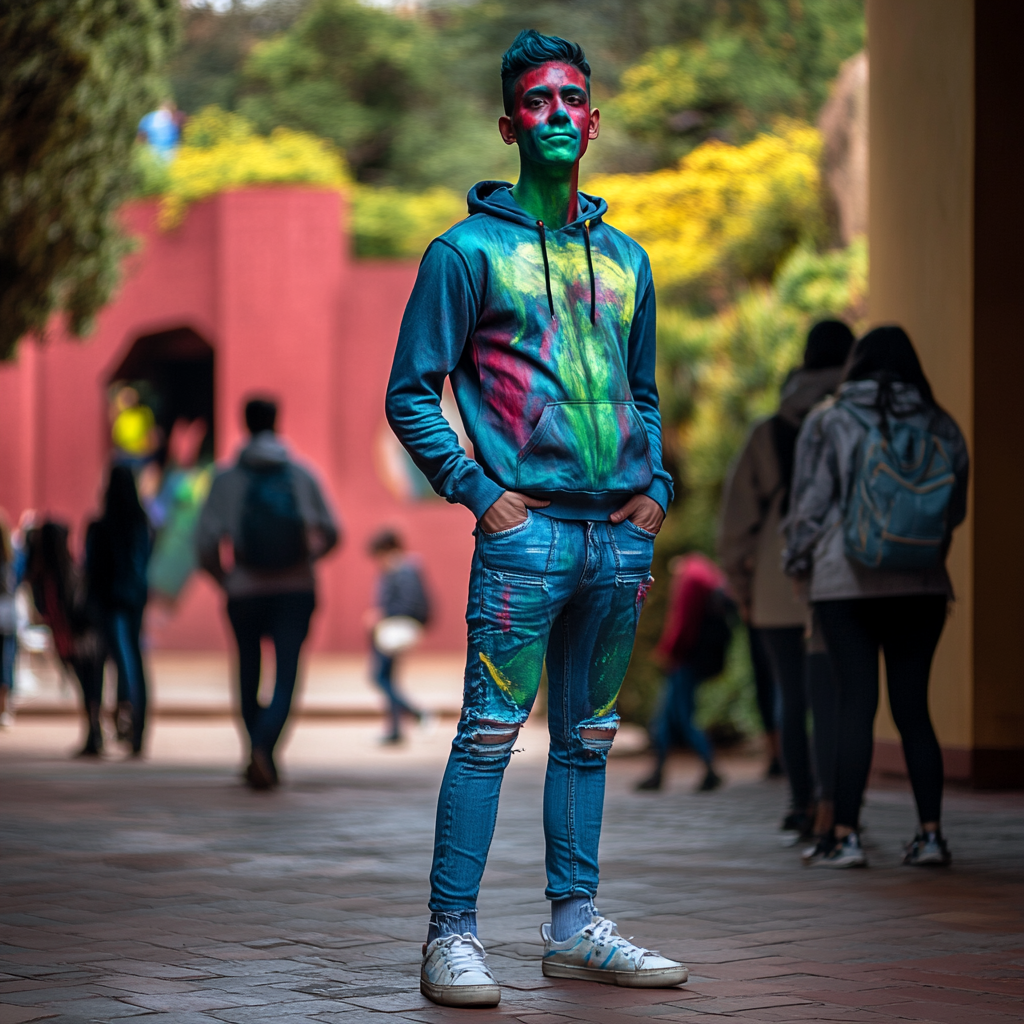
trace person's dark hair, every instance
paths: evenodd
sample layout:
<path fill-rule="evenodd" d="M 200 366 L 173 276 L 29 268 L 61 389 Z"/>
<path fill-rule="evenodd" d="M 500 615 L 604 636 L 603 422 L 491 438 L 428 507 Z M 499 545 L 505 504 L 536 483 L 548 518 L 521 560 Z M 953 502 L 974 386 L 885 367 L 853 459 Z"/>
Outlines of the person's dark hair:
<path fill-rule="evenodd" d="M 826 319 L 815 323 L 808 333 L 803 360 L 803 368 L 809 370 L 841 367 L 846 363 L 855 340 L 853 333 L 847 324 L 839 320 Z"/>
<path fill-rule="evenodd" d="M 502 58 L 501 71 L 503 104 L 506 115 L 511 115 L 514 107 L 516 81 L 527 71 L 553 61 L 567 64 L 577 68 L 585 76 L 589 96 L 591 69 L 583 50 L 578 44 L 556 36 L 544 35 L 533 29 L 526 29 L 519 33 Z"/>
<path fill-rule="evenodd" d="M 265 397 L 253 397 L 246 402 L 244 412 L 246 426 L 251 435 L 266 431 L 275 431 L 278 409 L 277 402 Z"/>
<path fill-rule="evenodd" d="M 403 550 L 404 546 L 401 538 L 394 529 L 386 528 L 376 533 L 368 543 L 367 550 L 373 556 L 384 554 L 394 551 Z"/>
<path fill-rule="evenodd" d="M 29 530 L 26 537 L 28 551 L 27 580 L 32 590 L 34 603 L 42 616 L 49 620 L 65 611 L 70 601 L 72 564 L 68 543 L 69 529 L 65 523 L 48 520 Z"/>
<path fill-rule="evenodd" d="M 915 350 L 906 332 L 898 325 L 888 325 L 872 329 L 857 341 L 848 367 L 844 377 L 844 381 L 875 380 L 884 385 L 899 382 L 915 386 L 924 402 L 931 406 L 936 405 L 932 390 L 922 368 Z M 887 388 L 879 388 L 880 401 Z"/>
<path fill-rule="evenodd" d="M 105 497 L 103 518 L 114 530 L 115 536 L 121 531 L 146 523 L 146 515 L 139 500 L 134 475 L 129 467 L 122 465 L 116 465 L 111 468 Z"/>

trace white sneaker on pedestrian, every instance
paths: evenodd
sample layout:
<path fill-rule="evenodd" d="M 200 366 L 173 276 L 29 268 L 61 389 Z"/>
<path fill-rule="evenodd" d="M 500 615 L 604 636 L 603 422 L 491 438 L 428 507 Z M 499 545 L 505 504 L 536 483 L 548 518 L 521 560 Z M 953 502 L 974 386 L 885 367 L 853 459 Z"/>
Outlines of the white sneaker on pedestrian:
<path fill-rule="evenodd" d="M 659 952 L 639 947 L 617 933 L 615 923 L 601 916 L 594 916 L 591 922 L 577 934 L 562 942 L 553 941 L 548 923 L 540 927 L 545 947 L 541 970 L 545 976 L 586 980 L 626 987 L 649 988 L 673 987 L 688 981 L 688 969 L 685 965 L 661 956 Z"/>
<path fill-rule="evenodd" d="M 836 841 L 834 846 L 829 851 L 818 858 L 807 860 L 808 866 L 838 869 L 859 868 L 867 867 L 867 861 L 857 833 L 853 832 L 842 839 Z"/>
<path fill-rule="evenodd" d="M 484 962 L 486 954 L 484 948 L 477 937 L 468 932 L 462 935 L 446 935 L 424 945 L 420 985 L 421 993 L 436 1004 L 455 1007 L 494 1007 L 500 1002 L 500 987 Z"/>
<path fill-rule="evenodd" d="M 0 714 L 0 728 L 6 729 L 10 728 L 14 725 L 15 719 L 13 713 L 6 711 Z"/>

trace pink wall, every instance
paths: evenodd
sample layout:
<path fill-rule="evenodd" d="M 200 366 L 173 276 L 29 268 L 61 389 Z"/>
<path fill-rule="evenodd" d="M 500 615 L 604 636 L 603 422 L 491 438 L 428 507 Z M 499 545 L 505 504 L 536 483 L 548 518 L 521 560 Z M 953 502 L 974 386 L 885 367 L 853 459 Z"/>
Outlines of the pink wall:
<path fill-rule="evenodd" d="M 313 628 L 313 647 L 323 650 L 362 650 L 366 643 L 360 619 L 372 596 L 374 569 L 363 549 L 369 536 L 384 524 L 399 528 L 422 558 L 437 608 L 428 648 L 453 649 L 464 644 L 464 613 L 473 524 L 469 511 L 437 500 L 407 501 L 393 495 L 379 474 L 377 453 L 384 423 L 383 398 L 403 308 L 415 278 L 415 263 L 355 262 L 349 257 L 338 194 L 314 189 L 256 188 L 227 193 L 194 206 L 181 228 L 164 234 L 155 227 L 155 203 L 137 203 L 126 211 L 126 223 L 142 244 L 128 262 L 121 292 L 100 315 L 95 333 L 83 343 L 65 338 L 57 328 L 43 345 L 23 341 L 13 362 L 0 367 L 0 504 L 15 516 L 32 506 L 81 527 L 97 506 L 107 454 L 106 384 L 138 337 L 183 326 L 194 330 L 214 347 L 218 462 L 229 460 L 243 437 L 239 408 L 245 394 L 267 391 L 281 398 L 281 431 L 299 456 L 316 470 L 345 527 L 345 545 L 320 565 L 320 606 Z M 150 615 L 149 632 L 155 647 L 218 649 L 227 643 L 219 595 L 208 579 L 197 576 L 190 582 L 174 615 Z"/>

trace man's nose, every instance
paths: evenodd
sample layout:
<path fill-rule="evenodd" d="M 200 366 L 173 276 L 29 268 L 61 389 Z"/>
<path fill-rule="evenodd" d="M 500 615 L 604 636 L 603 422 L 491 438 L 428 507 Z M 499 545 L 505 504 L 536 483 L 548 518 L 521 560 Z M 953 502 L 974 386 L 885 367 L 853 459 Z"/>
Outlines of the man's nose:
<path fill-rule="evenodd" d="M 548 121 L 549 124 L 562 124 L 567 123 L 571 120 L 567 108 L 559 97 L 552 106 Z"/>

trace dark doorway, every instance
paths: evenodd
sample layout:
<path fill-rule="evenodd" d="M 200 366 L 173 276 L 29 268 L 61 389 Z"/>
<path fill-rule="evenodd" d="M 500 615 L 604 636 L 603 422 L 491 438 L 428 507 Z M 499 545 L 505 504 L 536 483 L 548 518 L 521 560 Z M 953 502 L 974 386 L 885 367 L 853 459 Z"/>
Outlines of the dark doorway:
<path fill-rule="evenodd" d="M 214 376 L 214 349 L 191 328 L 178 328 L 173 330 L 143 336 L 137 339 L 123 361 L 109 377 L 111 387 L 130 385 L 138 391 L 141 401 L 151 408 L 165 443 L 176 420 L 204 419 L 209 427 L 199 456 L 204 459 L 213 459 L 215 428 Z"/>

